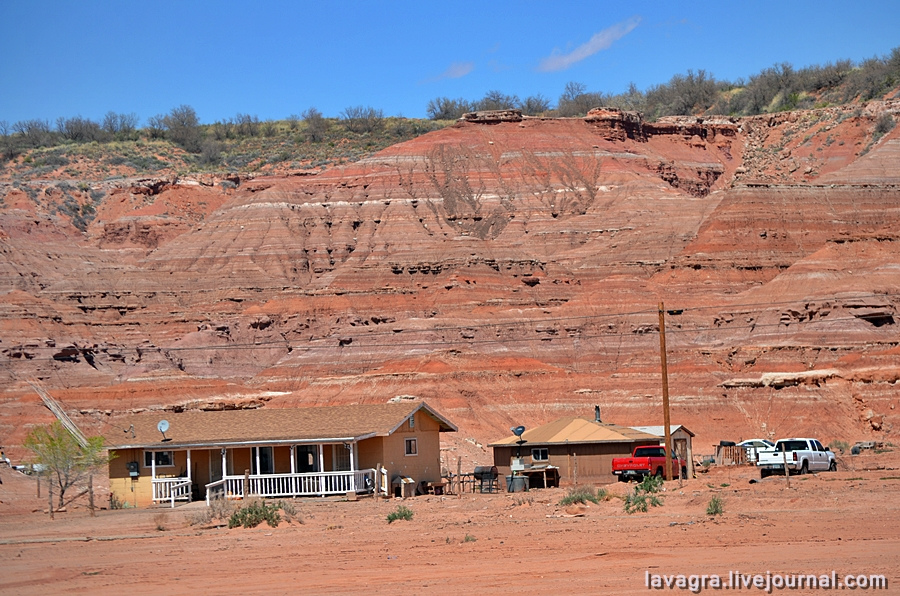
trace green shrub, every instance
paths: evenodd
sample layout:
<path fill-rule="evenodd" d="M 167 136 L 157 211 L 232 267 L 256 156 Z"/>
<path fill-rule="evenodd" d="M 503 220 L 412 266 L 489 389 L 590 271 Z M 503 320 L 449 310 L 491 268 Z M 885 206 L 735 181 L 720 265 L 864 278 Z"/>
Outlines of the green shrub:
<path fill-rule="evenodd" d="M 713 516 L 720 515 L 724 513 L 724 508 L 722 499 L 719 496 L 715 495 L 710 499 L 706 511 L 707 515 Z"/>
<path fill-rule="evenodd" d="M 403 505 L 399 505 L 395 511 L 390 513 L 387 517 L 388 524 L 394 521 L 399 520 L 411 521 L 413 517 L 413 511 L 407 507 Z"/>
<path fill-rule="evenodd" d="M 237 510 L 231 516 L 228 523 L 228 527 L 231 528 L 242 526 L 246 528 L 252 528 L 257 526 L 264 521 L 271 527 L 277 527 L 281 520 L 281 516 L 278 512 L 279 508 L 279 503 L 268 504 L 261 500 L 259 501 L 253 501 Z"/>
<path fill-rule="evenodd" d="M 564 506 L 575 504 L 586 504 L 587 502 L 598 503 L 602 500 L 608 500 L 608 495 L 606 489 L 595 489 L 584 486 L 573 486 L 569 491 L 567 495 L 560 500 L 559 505 Z"/>
<path fill-rule="evenodd" d="M 647 512 L 650 507 L 662 506 L 662 499 L 656 495 L 661 489 L 663 482 L 662 477 L 652 476 L 645 476 L 641 483 L 636 486 L 631 494 L 625 497 L 624 510 L 630 514 L 637 512 Z"/>

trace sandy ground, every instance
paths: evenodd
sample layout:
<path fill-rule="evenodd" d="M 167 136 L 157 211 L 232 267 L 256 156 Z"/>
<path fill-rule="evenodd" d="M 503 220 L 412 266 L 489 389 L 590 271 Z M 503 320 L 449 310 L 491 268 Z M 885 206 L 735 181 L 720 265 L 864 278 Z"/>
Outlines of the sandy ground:
<path fill-rule="evenodd" d="M 0 558 L 3 562 L 0 594 L 195 594 L 225 591 L 244 594 L 409 594 L 421 592 L 511 594 L 647 594 L 646 575 L 721 574 L 726 580 L 730 570 L 748 574 L 884 574 L 888 580 L 888 590 L 856 590 L 852 593 L 900 594 L 900 452 L 846 457 L 843 471 L 791 478 L 790 489 L 782 476 L 759 481 L 755 470 L 747 467 L 718 468 L 680 485 L 678 481 L 667 482 L 663 505 L 645 513 L 625 514 L 621 498 L 632 486 L 609 484 L 610 500 L 577 509 L 558 506 L 568 488 L 510 494 L 415 497 L 404 501 L 315 499 L 293 501 L 302 522 L 230 530 L 216 522 L 197 523 L 206 506 L 198 502 L 170 509 L 100 510 L 94 518 L 81 505 L 48 519 L 45 499 L 36 499 L 34 479 L 0 468 Z M 413 520 L 388 523 L 385 518 L 402 503 L 414 511 Z M 709 517 L 705 511 L 712 495 L 723 499 L 725 514 Z M 784 590 L 792 594 L 814 594 L 823 590 Z M 749 587 L 732 593 L 765 593 Z"/>

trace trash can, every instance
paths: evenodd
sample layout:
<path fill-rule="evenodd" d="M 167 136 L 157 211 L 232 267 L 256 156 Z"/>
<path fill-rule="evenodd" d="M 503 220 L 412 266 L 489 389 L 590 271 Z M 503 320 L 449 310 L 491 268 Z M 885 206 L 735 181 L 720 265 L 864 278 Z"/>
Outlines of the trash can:
<path fill-rule="evenodd" d="M 507 486 L 507 492 L 511 493 L 518 492 L 524 492 L 529 490 L 529 478 L 526 476 L 506 476 Z"/>

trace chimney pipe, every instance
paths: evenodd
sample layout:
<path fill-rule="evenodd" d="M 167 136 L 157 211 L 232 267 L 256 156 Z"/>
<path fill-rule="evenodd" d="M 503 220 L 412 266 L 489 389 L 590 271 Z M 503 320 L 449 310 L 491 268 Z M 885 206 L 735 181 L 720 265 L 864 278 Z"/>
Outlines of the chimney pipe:
<path fill-rule="evenodd" d="M 601 423 L 600 409 L 600 405 L 595 405 L 595 422 L 597 423 Z"/>

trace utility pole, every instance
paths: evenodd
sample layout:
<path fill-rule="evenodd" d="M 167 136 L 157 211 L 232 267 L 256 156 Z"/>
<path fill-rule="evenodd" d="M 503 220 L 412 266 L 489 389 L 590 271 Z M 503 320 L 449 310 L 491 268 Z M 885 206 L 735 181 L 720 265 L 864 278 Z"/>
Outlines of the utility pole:
<path fill-rule="evenodd" d="M 666 457 L 665 470 L 665 479 L 668 481 L 672 479 L 672 442 L 671 438 L 668 385 L 665 331 L 665 313 L 664 304 L 661 300 L 658 307 L 659 313 L 659 322 L 661 365 L 663 407 L 664 419 L 665 453 Z"/>

